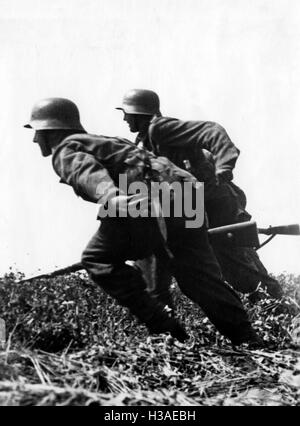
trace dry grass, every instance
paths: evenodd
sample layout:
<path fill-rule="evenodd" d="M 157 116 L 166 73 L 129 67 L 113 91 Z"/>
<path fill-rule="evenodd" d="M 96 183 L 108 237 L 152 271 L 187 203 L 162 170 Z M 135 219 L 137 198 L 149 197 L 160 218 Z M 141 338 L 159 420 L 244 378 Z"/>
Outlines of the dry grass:
<path fill-rule="evenodd" d="M 298 296 L 300 277 L 285 275 L 279 277 L 285 289 L 285 296 L 280 302 L 266 298 L 253 305 L 245 299 L 246 306 L 256 328 L 273 349 L 266 351 L 234 350 L 204 317 L 201 311 L 175 289 L 174 295 L 178 309 L 177 315 L 182 318 L 190 332 L 191 338 L 187 345 L 173 344 L 163 337 L 149 337 L 145 328 L 137 323 L 130 315 L 97 289 L 91 287 L 85 275 L 75 274 L 52 280 L 42 280 L 33 284 L 18 286 L 15 275 L 11 274 L 0 280 L 0 317 L 5 318 L 10 338 L 0 356 L 0 405 L 103 405 L 107 406 L 138 405 L 194 406 L 221 405 L 300 405 L 299 306 Z"/>

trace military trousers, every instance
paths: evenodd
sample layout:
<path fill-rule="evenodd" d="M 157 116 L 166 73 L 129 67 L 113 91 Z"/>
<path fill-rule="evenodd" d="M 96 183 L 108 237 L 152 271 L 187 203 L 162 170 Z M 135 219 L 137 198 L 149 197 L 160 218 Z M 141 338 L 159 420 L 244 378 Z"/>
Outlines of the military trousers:
<path fill-rule="evenodd" d="M 221 267 L 224 278 L 238 291 L 242 293 L 252 293 L 256 291 L 259 284 L 274 298 L 278 298 L 282 297 L 283 292 L 281 287 L 277 280 L 269 276 L 268 272 L 259 257 L 255 249 L 250 247 L 224 247 L 218 244 L 214 244 L 213 248 L 218 261 Z M 236 185 L 231 182 L 220 186 L 223 197 L 218 197 L 206 203 L 206 207 L 210 228 L 248 221 L 251 219 L 251 215 L 245 210 L 246 206 L 246 197 L 243 191 Z"/>
<path fill-rule="evenodd" d="M 170 218 L 166 219 L 168 234 L 168 246 L 173 256 L 172 258 L 167 252 L 155 218 L 105 218 L 102 222 L 100 228 L 92 238 L 82 255 L 82 263 L 95 283 L 101 286 L 107 293 L 111 295 L 121 304 L 132 310 L 138 302 L 138 298 L 146 288 L 146 284 L 140 272 L 132 266 L 126 264 L 126 260 L 135 260 L 147 258 L 153 253 L 163 263 L 175 278 L 182 292 L 195 303 L 199 305 L 218 330 L 235 344 L 249 341 L 254 332 L 239 297 L 229 285 L 222 280 L 220 268 L 209 242 L 205 228 L 187 229 L 178 218 Z"/>

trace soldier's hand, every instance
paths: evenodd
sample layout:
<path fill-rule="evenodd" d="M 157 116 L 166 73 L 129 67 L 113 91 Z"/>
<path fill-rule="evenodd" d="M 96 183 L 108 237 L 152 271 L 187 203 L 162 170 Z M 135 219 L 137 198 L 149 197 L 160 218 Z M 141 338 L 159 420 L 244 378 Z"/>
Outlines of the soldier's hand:
<path fill-rule="evenodd" d="M 231 170 L 219 170 L 221 171 L 217 171 L 216 175 L 218 184 L 219 184 L 227 183 L 233 180 L 233 174 Z"/>
<path fill-rule="evenodd" d="M 112 212 L 116 212 L 117 216 L 124 217 L 130 216 L 131 217 L 137 217 L 141 216 L 144 217 L 148 217 L 148 209 L 149 211 L 148 202 L 148 197 L 143 194 L 136 194 L 132 195 L 119 195 L 112 198 L 108 201 L 108 207 Z"/>
<path fill-rule="evenodd" d="M 119 195 L 114 197 L 113 197 L 108 201 L 107 206 L 108 210 L 112 212 L 116 212 L 123 216 L 127 216 L 129 198 L 128 195 Z"/>

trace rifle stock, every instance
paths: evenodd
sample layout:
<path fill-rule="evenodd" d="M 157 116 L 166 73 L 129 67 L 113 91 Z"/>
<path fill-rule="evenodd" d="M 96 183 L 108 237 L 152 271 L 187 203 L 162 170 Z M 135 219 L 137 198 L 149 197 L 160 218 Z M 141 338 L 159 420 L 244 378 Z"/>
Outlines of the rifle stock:
<path fill-rule="evenodd" d="M 210 229 L 208 230 L 209 238 L 213 245 L 222 245 L 238 247 L 259 247 L 260 243 L 259 242 L 256 221 L 247 221 L 249 222 L 244 222 Z"/>

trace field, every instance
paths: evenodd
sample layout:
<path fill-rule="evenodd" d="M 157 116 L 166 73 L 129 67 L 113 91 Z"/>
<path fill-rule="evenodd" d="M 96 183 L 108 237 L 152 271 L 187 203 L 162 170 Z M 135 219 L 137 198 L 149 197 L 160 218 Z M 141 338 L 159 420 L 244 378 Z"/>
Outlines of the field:
<path fill-rule="evenodd" d="M 212 406 L 267 405 L 300 406 L 300 277 L 282 275 L 278 277 L 284 289 L 285 295 L 280 301 L 271 300 L 261 291 L 261 300 L 253 305 L 245 295 L 243 300 L 256 329 L 269 345 L 268 350 L 249 351 L 243 348 L 233 348 L 213 327 L 198 308 L 181 294 L 175 286 L 173 290 L 177 308 L 177 316 L 181 318 L 192 336 L 186 345 L 182 345 L 160 336 L 149 337 L 146 328 L 138 323 L 126 310 L 118 306 L 98 288 L 92 286 L 85 274 L 76 273 L 53 279 L 43 279 L 20 285 L 16 282 L 21 276 L 10 273 L 0 279 L 0 317 L 6 321 L 8 339 L 0 352 L 0 405 L 90 405 L 123 406 L 143 405 L 154 406 Z"/>

